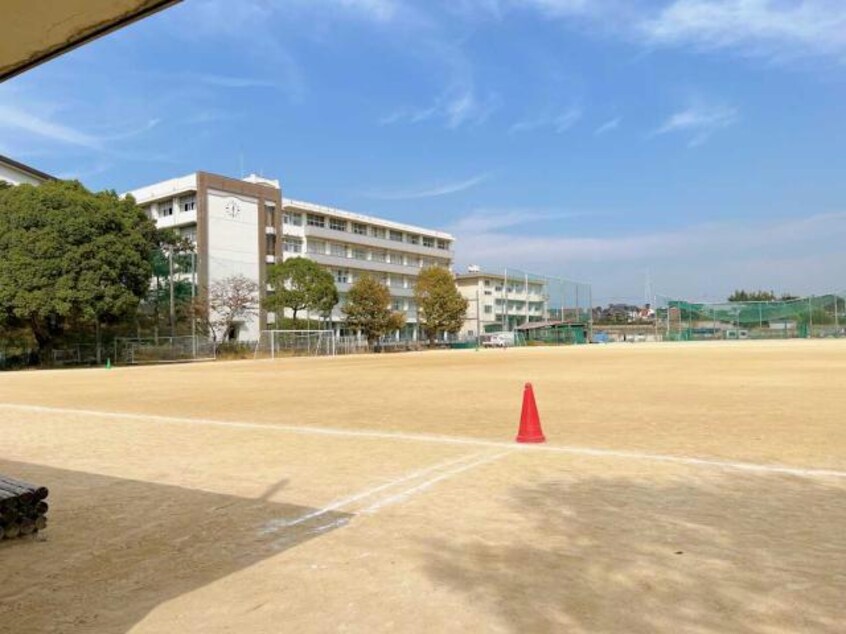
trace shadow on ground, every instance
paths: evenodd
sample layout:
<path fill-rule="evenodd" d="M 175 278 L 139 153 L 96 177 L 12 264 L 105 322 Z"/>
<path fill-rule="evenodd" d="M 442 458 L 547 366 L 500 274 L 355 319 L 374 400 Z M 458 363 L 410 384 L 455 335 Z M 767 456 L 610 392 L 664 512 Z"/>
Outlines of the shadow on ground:
<path fill-rule="evenodd" d="M 500 616 L 507 629 L 522 632 L 729 633 L 843 632 L 846 613 L 846 487 L 842 482 L 767 476 L 713 476 L 704 481 L 681 479 L 665 484 L 624 479 L 595 478 L 571 482 L 556 481 L 512 491 L 508 515 L 496 519 L 499 529 L 488 533 L 483 526 L 472 540 L 457 536 L 425 543 L 429 574 L 437 581 L 468 595 L 471 603 L 483 603 Z"/>
<path fill-rule="evenodd" d="M 92 632 L 114 634 L 128 631 L 157 605 L 208 584 L 343 525 L 351 516 L 332 512 L 292 527 L 283 527 L 286 521 L 315 511 L 311 508 L 245 498 L 0 460 L 0 472 L 50 486 L 50 526 L 37 537 L 0 543 L 0 631 L 19 634 Z M 233 613 L 249 610 L 251 606 L 233 606 Z"/>

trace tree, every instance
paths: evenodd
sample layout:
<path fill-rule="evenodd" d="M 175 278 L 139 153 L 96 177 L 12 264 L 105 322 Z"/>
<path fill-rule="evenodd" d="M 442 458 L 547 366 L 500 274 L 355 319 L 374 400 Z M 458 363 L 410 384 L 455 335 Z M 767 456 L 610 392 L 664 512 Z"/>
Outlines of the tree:
<path fill-rule="evenodd" d="M 386 286 L 369 274 L 363 274 L 354 282 L 347 295 L 347 301 L 342 309 L 346 316 L 346 322 L 350 328 L 360 330 L 365 336 L 369 345 L 373 345 L 389 332 L 401 329 L 405 322 L 405 316 L 401 313 L 391 311 L 390 306 L 391 299 L 389 290 Z"/>
<path fill-rule="evenodd" d="M 237 275 L 213 281 L 209 288 L 207 298 L 198 298 L 195 303 L 195 317 L 208 331 L 215 343 L 222 341 L 227 338 L 233 333 L 236 323 L 243 321 L 250 321 L 257 314 L 259 286 L 256 282 L 242 275 Z"/>
<path fill-rule="evenodd" d="M 462 328 L 470 302 L 459 293 L 452 275 L 448 270 L 442 267 L 431 266 L 421 270 L 415 285 L 414 294 L 418 309 L 419 320 L 428 339 L 432 344 L 440 331 L 452 334 L 458 333 Z"/>
<path fill-rule="evenodd" d="M 190 313 L 189 305 L 193 296 L 193 282 L 190 276 L 193 272 L 195 245 L 189 240 L 180 236 L 172 229 L 162 229 L 157 232 L 157 246 L 151 255 L 153 282 L 144 301 L 146 312 L 152 314 L 152 324 L 155 337 L 158 338 L 162 312 L 167 312 L 171 336 L 175 336 L 177 315 Z"/>
<path fill-rule="evenodd" d="M 751 302 L 774 301 L 776 300 L 776 294 L 772 291 L 755 291 L 735 290 L 728 298 L 728 302 Z"/>
<path fill-rule="evenodd" d="M 294 323 L 299 311 L 306 310 L 314 311 L 324 319 L 330 315 L 332 310 L 340 299 L 331 273 L 312 260 L 296 257 L 268 267 L 267 282 L 271 289 L 263 304 L 265 309 L 276 314 L 279 322 L 284 315 L 285 309 L 292 310 Z"/>
<path fill-rule="evenodd" d="M 77 181 L 50 181 L 39 186 L 23 185 L 0 189 L 0 312 L 8 324 L 25 326 L 31 331 L 41 353 L 48 352 L 54 341 L 68 325 L 87 324 L 94 327 L 99 341 L 101 325 L 117 322 L 135 314 L 140 300 L 148 291 L 151 272 L 150 255 L 155 245 L 155 227 L 130 196 L 121 200 L 114 191 L 91 193 Z"/>

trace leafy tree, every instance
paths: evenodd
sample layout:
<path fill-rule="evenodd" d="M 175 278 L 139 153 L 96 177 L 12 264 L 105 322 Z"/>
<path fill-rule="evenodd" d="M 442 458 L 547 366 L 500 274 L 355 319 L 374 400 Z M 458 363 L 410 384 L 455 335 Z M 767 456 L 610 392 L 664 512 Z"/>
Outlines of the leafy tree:
<path fill-rule="evenodd" d="M 453 334 L 460 331 L 465 319 L 469 303 L 458 291 L 451 273 L 446 269 L 442 267 L 431 266 L 423 269 L 420 273 L 415 284 L 414 294 L 422 327 L 431 344 L 440 332 L 445 332 Z"/>
<path fill-rule="evenodd" d="M 728 298 L 728 302 L 745 302 L 768 301 L 776 301 L 776 296 L 773 291 L 755 291 L 735 290 Z"/>
<path fill-rule="evenodd" d="M 54 341 L 68 325 L 87 324 L 95 327 L 99 340 L 101 325 L 115 323 L 135 313 L 140 300 L 147 293 L 151 272 L 150 255 L 155 245 L 155 227 L 131 197 L 121 200 L 114 191 L 91 193 L 77 181 L 50 181 L 39 186 L 21 185 L 0 190 L 0 313 L 8 324 L 25 326 L 30 330 L 41 352 L 48 351 Z"/>
<path fill-rule="evenodd" d="M 263 303 L 265 309 L 275 313 L 278 321 L 283 318 L 285 309 L 291 310 L 296 323 L 298 311 L 307 310 L 314 311 L 323 318 L 327 318 L 340 299 L 331 273 L 312 260 L 296 257 L 268 267 L 267 281 L 271 289 Z"/>
<path fill-rule="evenodd" d="M 195 303 L 195 317 L 208 332 L 215 343 L 225 340 L 233 330 L 237 322 L 250 321 L 257 315 L 259 286 L 256 282 L 242 275 L 237 275 L 213 281 L 210 285 L 207 298 L 198 298 Z"/>
<path fill-rule="evenodd" d="M 342 309 L 346 316 L 346 322 L 350 328 L 360 330 L 365 336 L 369 345 L 373 345 L 389 332 L 401 329 L 405 322 L 405 316 L 401 313 L 391 311 L 390 306 L 391 300 L 390 293 L 387 287 L 371 275 L 363 274 L 354 282 L 347 295 L 347 301 Z"/>
<path fill-rule="evenodd" d="M 147 314 L 152 313 L 154 334 L 158 336 L 162 314 L 167 312 L 171 335 L 175 335 L 177 315 L 186 313 L 192 297 L 192 281 L 184 275 L 192 273 L 193 264 L 191 255 L 196 250 L 193 242 L 179 235 L 170 228 L 157 231 L 157 246 L 151 255 L 153 282 L 144 301 Z"/>

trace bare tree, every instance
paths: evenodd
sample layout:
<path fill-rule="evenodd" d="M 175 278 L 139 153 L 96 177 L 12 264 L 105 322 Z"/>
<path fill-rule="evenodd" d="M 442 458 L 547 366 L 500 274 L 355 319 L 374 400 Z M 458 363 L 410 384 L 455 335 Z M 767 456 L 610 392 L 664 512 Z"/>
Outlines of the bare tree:
<path fill-rule="evenodd" d="M 245 322 L 250 321 L 256 316 L 259 304 L 258 292 L 259 288 L 257 283 L 241 274 L 213 281 L 209 288 L 207 300 L 198 299 L 194 309 L 196 317 L 207 330 L 215 343 L 224 340 L 234 327 L 237 322 Z"/>

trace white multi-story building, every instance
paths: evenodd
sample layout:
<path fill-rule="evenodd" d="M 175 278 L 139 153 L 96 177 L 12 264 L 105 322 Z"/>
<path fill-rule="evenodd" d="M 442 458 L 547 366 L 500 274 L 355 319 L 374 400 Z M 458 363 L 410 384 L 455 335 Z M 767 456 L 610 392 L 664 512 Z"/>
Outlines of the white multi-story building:
<path fill-rule="evenodd" d="M 454 238 L 449 234 L 304 202 L 283 199 L 279 182 L 253 175 L 242 180 L 203 172 L 198 172 L 128 191 L 160 228 L 172 228 L 197 245 L 197 291 L 202 296 L 213 281 L 241 274 L 257 282 L 263 296 L 266 292 L 266 266 L 298 255 L 311 259 L 327 268 L 333 274 L 341 299 L 331 315 L 332 327 L 341 332 L 344 318 L 341 308 L 351 284 L 363 273 L 369 273 L 386 284 L 391 292 L 393 309 L 405 313 L 407 324 L 402 336 L 412 338 L 418 336 L 416 307 L 413 300 L 414 283 L 421 268 L 432 265 L 452 267 Z M 230 337 L 243 340 L 255 340 L 268 325 L 268 315 L 261 310 L 257 320 L 240 324 Z"/>
<path fill-rule="evenodd" d="M 509 274 L 483 272 L 476 266 L 470 266 L 467 273 L 456 275 L 456 284 L 460 294 L 468 300 L 469 306 L 462 332 L 463 336 L 471 338 L 493 330 L 511 331 L 515 327 L 527 323 L 546 319 L 548 304 L 548 289 L 545 281 Z"/>
<path fill-rule="evenodd" d="M 420 270 L 427 266 L 451 267 L 454 256 L 454 237 L 448 233 L 390 221 L 306 202 L 283 199 L 282 245 L 283 258 L 302 256 L 324 265 L 333 274 L 341 299 L 331 316 L 334 329 L 342 331 L 344 317 L 341 309 L 350 286 L 361 274 L 370 274 L 385 283 L 390 290 L 393 309 L 406 315 L 405 331 L 396 335 L 408 338 L 419 337 L 417 310 L 413 298 L 415 282 Z"/>
<path fill-rule="evenodd" d="M 4 181 L 12 185 L 27 184 L 38 185 L 49 180 L 54 180 L 54 177 L 29 166 L 4 156 L 0 155 L 0 181 Z"/>
<path fill-rule="evenodd" d="M 266 179 L 253 175 L 242 180 L 203 172 L 197 172 L 189 175 L 160 182 L 128 192 L 156 223 L 158 228 L 171 228 L 196 244 L 197 293 L 203 296 L 213 281 L 236 275 L 243 275 L 257 283 L 263 297 L 266 291 L 264 283 L 266 266 L 281 258 L 281 246 L 277 238 L 281 233 L 281 189 L 278 181 Z M 261 310 L 258 319 L 237 324 L 234 332 L 228 333 L 228 339 L 255 340 L 267 325 L 267 314 Z"/>

